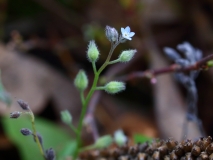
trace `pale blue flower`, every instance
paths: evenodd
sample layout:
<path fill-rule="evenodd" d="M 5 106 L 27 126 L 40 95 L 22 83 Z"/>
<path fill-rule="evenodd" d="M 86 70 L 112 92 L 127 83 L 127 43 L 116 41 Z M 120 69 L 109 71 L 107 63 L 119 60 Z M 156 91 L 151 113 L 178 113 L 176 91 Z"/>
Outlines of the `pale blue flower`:
<path fill-rule="evenodd" d="M 131 36 L 132 38 L 135 34 L 135 33 L 130 31 L 130 27 L 128 26 L 124 29 L 125 28 L 121 28 L 121 31 L 123 38 L 130 40 L 132 40 L 132 39 Z"/>

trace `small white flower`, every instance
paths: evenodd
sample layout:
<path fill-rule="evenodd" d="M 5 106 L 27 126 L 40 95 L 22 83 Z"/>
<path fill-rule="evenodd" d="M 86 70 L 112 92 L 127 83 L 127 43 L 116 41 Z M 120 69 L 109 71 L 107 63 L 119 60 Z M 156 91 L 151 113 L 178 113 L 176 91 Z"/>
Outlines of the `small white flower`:
<path fill-rule="evenodd" d="M 117 130 L 114 134 L 114 140 L 117 145 L 120 146 L 124 145 L 128 140 L 128 139 L 125 135 L 123 131 L 124 130 L 119 130 L 121 129 Z"/>
<path fill-rule="evenodd" d="M 130 40 L 132 40 L 132 39 L 131 36 L 132 38 L 135 34 L 135 33 L 130 31 L 130 27 L 128 26 L 124 29 L 125 28 L 121 28 L 121 31 L 123 38 Z"/>

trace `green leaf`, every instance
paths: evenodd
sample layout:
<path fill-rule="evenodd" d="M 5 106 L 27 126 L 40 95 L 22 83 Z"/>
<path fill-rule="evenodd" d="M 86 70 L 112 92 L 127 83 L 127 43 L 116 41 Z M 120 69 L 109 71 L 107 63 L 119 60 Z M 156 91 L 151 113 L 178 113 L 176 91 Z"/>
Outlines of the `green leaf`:
<path fill-rule="evenodd" d="M 68 142 L 64 144 L 63 148 L 60 152 L 58 156 L 59 158 L 57 159 L 62 160 L 63 160 L 67 157 L 72 156 L 70 155 L 74 155 L 75 152 L 74 151 L 76 150 L 77 146 L 77 141 L 70 141 L 72 142 Z"/>
<path fill-rule="evenodd" d="M 105 135 L 101 137 L 96 140 L 95 145 L 94 143 L 95 148 L 100 149 L 106 148 L 110 146 L 113 142 L 113 139 L 111 135 Z"/>
<path fill-rule="evenodd" d="M 135 134 L 133 137 L 134 141 L 134 143 L 139 143 L 152 142 L 153 139 L 144 135 L 139 134 Z"/>
<path fill-rule="evenodd" d="M 43 158 L 40 153 L 37 145 L 34 141 L 32 136 L 23 136 L 19 131 L 23 128 L 27 128 L 32 129 L 31 124 L 30 118 L 28 117 L 21 117 L 17 119 L 11 119 L 7 117 L 3 117 L 2 119 L 2 123 L 4 128 L 4 130 L 9 138 L 16 144 L 20 154 L 22 160 L 43 160 Z M 55 124 L 48 121 L 40 118 L 36 118 L 36 125 L 37 133 L 38 131 L 41 135 L 43 139 L 43 144 L 45 149 L 48 149 L 52 147 L 55 151 L 56 153 L 56 157 L 62 153 L 59 153 L 63 151 L 62 149 L 67 142 L 72 142 L 70 136 L 63 130 L 57 126 Z"/>

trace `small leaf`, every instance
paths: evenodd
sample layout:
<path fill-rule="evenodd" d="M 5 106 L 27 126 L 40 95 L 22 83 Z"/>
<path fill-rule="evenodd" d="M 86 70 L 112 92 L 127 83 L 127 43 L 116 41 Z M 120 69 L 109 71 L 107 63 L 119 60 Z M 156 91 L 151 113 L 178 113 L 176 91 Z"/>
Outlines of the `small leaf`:
<path fill-rule="evenodd" d="M 135 134 L 133 137 L 134 141 L 134 143 L 140 143 L 151 142 L 152 140 L 153 139 L 144 135 L 139 134 Z"/>
<path fill-rule="evenodd" d="M 108 135 L 104 135 L 106 136 L 103 136 L 98 139 L 97 140 L 94 145 L 95 145 L 95 148 L 101 149 L 106 148 L 112 144 L 113 140 L 112 136 Z"/>

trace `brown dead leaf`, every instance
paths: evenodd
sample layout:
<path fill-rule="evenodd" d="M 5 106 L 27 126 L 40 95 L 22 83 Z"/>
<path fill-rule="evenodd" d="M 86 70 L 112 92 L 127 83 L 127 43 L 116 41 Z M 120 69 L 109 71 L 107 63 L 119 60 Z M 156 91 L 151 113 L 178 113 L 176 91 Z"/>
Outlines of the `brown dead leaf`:
<path fill-rule="evenodd" d="M 30 56 L 26 54 L 20 53 L 13 51 L 8 50 L 4 45 L 0 45 L 0 67 L 2 74 L 2 80 L 6 90 L 10 93 L 13 100 L 12 106 L 8 109 L 3 103 L 0 107 L 0 113 L 7 113 L 13 111 L 20 110 L 16 102 L 18 99 L 22 99 L 27 102 L 30 106 L 34 113 L 38 113 L 42 111 L 50 99 L 53 101 L 53 105 L 56 106 L 56 110 L 58 111 L 65 109 L 70 109 L 75 118 L 80 108 L 80 100 L 77 91 L 74 87 L 72 81 L 66 78 L 55 70 L 50 67 L 39 60 Z"/>

